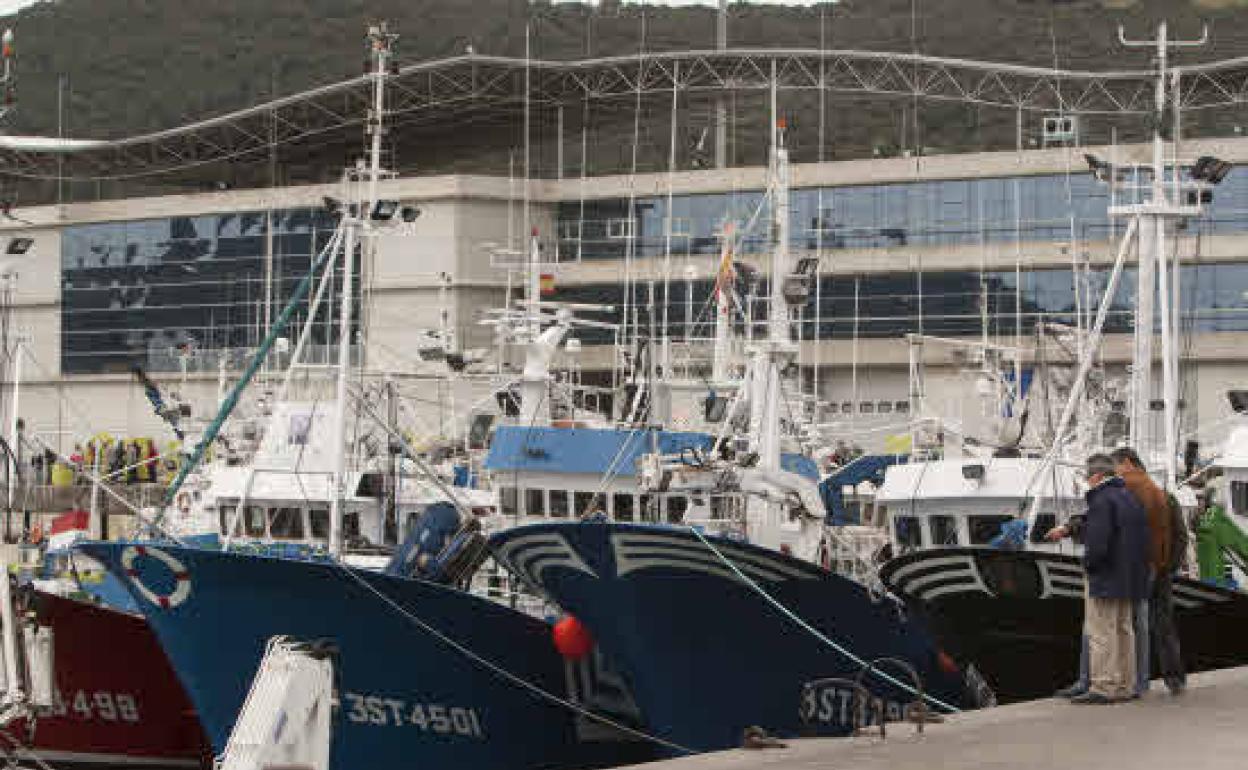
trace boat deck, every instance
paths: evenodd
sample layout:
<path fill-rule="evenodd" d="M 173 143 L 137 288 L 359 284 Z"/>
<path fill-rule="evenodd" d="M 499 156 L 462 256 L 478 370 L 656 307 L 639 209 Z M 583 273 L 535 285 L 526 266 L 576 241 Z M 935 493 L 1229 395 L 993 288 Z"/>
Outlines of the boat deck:
<path fill-rule="evenodd" d="M 1182 697 L 1171 697 L 1158 681 L 1145 699 L 1111 706 L 1076 706 L 1061 700 L 1050 699 L 955 715 L 942 724 L 929 725 L 921 736 L 908 724 L 889 724 L 887 738 L 803 739 L 788 741 L 785 748 L 722 751 L 646 764 L 647 770 L 827 770 L 832 767 L 859 770 L 927 770 L 944 767 L 962 770 L 998 769 L 1128 767 L 1132 770 L 1172 770 L 1177 767 L 1219 770 L 1243 767 L 1248 753 L 1248 730 L 1243 729 L 1248 703 L 1248 671 L 1247 667 L 1190 676 L 1188 690 Z"/>

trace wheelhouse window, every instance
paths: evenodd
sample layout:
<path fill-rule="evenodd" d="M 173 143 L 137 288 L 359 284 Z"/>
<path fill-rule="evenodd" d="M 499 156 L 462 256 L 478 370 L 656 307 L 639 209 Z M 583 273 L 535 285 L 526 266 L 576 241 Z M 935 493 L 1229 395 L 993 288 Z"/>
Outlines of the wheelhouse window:
<path fill-rule="evenodd" d="M 970 516 L 969 521 L 971 543 L 975 545 L 986 545 L 1001 533 L 1002 526 L 1016 517 L 1009 515 L 983 515 L 981 516 Z"/>
<path fill-rule="evenodd" d="M 360 515 L 358 511 L 352 511 L 344 514 L 343 521 L 343 535 L 344 539 L 361 538 L 361 530 Z"/>
<path fill-rule="evenodd" d="M 329 536 L 329 511 L 325 509 L 313 509 L 309 511 L 309 520 L 311 535 L 313 539 L 327 541 Z"/>
<path fill-rule="evenodd" d="M 574 515 L 579 518 L 589 514 L 591 507 L 594 503 L 595 493 L 583 491 L 578 491 L 573 493 L 574 497 Z"/>
<path fill-rule="evenodd" d="M 639 519 L 643 521 L 658 521 L 660 517 L 656 507 L 658 500 L 652 495 L 644 494 L 639 497 L 640 502 L 638 513 Z"/>
<path fill-rule="evenodd" d="M 1035 524 L 1030 533 L 1030 541 L 1037 544 L 1045 542 L 1045 536 L 1050 530 L 1056 526 L 1057 520 L 1056 514 L 1052 513 L 1042 513 L 1037 515 Z"/>
<path fill-rule="evenodd" d="M 614 518 L 619 521 L 633 521 L 636 515 L 634 496 L 627 494 L 616 494 L 614 497 Z"/>
<path fill-rule="evenodd" d="M 1248 481 L 1231 481 L 1229 485 L 1230 490 L 1231 512 L 1237 515 L 1245 515 L 1248 511 Z"/>
<path fill-rule="evenodd" d="M 569 497 L 569 492 L 565 490 L 551 490 L 549 493 L 549 512 L 552 517 L 567 518 L 569 511 L 568 499 Z"/>
<path fill-rule="evenodd" d="M 519 512 L 519 499 L 518 490 L 513 487 L 501 487 L 499 490 L 499 500 L 500 512 L 505 515 L 517 515 Z"/>
<path fill-rule="evenodd" d="M 916 548 L 921 545 L 921 533 L 918 521 L 914 516 L 893 516 L 893 525 L 895 540 L 903 549 Z"/>
<path fill-rule="evenodd" d="M 244 522 L 245 532 L 248 537 L 264 537 L 266 534 L 266 515 L 264 509 L 259 506 L 246 506 L 244 512 Z"/>
<path fill-rule="evenodd" d="M 541 489 L 527 489 L 525 494 L 526 510 L 527 515 L 532 516 L 546 516 L 545 490 Z"/>
<path fill-rule="evenodd" d="M 270 536 L 276 539 L 295 540 L 302 540 L 304 536 L 304 526 L 302 516 L 302 511 L 298 508 L 283 507 L 269 509 L 270 519 Z"/>
<path fill-rule="evenodd" d="M 689 504 L 688 498 L 684 496 L 671 496 L 666 499 L 666 518 L 669 523 L 679 523 L 683 521 L 686 512 Z"/>
<path fill-rule="evenodd" d="M 740 502 L 739 498 L 729 495 L 722 496 L 712 496 L 710 499 L 710 519 L 731 519 L 736 517 L 740 512 Z"/>
<path fill-rule="evenodd" d="M 929 518 L 929 532 L 933 546 L 949 546 L 958 544 L 957 522 L 955 517 L 946 515 L 934 515 Z"/>

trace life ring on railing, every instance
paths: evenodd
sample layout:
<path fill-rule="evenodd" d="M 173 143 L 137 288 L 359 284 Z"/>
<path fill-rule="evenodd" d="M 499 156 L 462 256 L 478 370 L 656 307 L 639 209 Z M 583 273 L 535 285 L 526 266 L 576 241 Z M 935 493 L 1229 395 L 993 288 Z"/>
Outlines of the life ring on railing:
<path fill-rule="evenodd" d="M 36 524 L 31 527 L 28 538 L 29 544 L 37 545 L 41 543 L 43 539 L 43 528 L 38 524 Z"/>
<path fill-rule="evenodd" d="M 185 491 L 181 491 L 175 498 L 175 505 L 181 514 L 186 515 L 190 513 L 191 507 L 191 497 L 189 493 Z"/>
<path fill-rule="evenodd" d="M 123 569 L 140 594 L 151 603 L 165 609 L 176 607 L 186 601 L 191 591 L 190 575 L 184 566 L 173 556 L 158 548 L 142 546 L 130 546 L 122 551 L 121 562 Z M 139 572 L 134 565 L 138 556 L 151 557 L 164 564 L 172 574 L 175 582 L 173 590 L 167 594 L 158 594 L 149 588 L 140 578 Z"/>

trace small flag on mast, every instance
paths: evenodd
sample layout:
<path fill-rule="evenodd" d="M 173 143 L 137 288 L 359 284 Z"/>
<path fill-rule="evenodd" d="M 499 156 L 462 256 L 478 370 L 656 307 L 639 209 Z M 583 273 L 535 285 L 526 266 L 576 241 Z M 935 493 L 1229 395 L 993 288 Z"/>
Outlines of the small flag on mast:
<path fill-rule="evenodd" d="M 722 239 L 721 260 L 717 271 L 714 289 L 717 298 L 721 292 L 726 291 L 731 292 L 733 283 L 736 277 L 733 265 L 733 223 L 725 223 L 722 230 Z"/>

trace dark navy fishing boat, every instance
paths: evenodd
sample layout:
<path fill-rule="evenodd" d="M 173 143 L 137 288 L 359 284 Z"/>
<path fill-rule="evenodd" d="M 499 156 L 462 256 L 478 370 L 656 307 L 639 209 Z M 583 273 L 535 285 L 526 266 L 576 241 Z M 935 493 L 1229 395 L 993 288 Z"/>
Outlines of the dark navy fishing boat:
<path fill-rule="evenodd" d="M 852 687 L 819 690 L 814 701 L 800 702 L 804 684 L 824 677 L 859 678 L 864 661 L 888 658 L 905 661 L 919 673 L 931 703 L 960 707 L 973 704 L 967 680 L 951 659 L 935 647 L 922 624 L 891 598 L 873 595 L 864 585 L 778 551 L 722 538 L 704 540 L 688 528 L 622 524 L 600 520 L 515 527 L 492 536 L 496 556 L 519 574 L 538 585 L 589 629 L 605 654 L 619 663 L 641 710 L 647 729 L 666 739 L 697 751 L 739 746 L 744 728 L 756 725 L 779 735 L 796 735 L 813 727 L 821 734 L 844 734 L 852 724 Z M 897 720 L 921 696 L 873 673 L 861 680 L 876 695 L 885 699 L 888 719 Z M 837 650 L 801 626 L 797 617 L 842 647 Z M 881 669 L 909 686 L 910 678 L 896 667 Z"/>
<path fill-rule="evenodd" d="M 325 561 L 308 561 L 168 546 L 96 543 L 79 547 L 127 582 L 191 698 L 216 752 L 223 751 L 269 640 L 276 635 L 332 643 L 338 651 L 335 661 L 341 707 L 334 716 L 331 767 L 380 769 L 419 766 L 515 769 L 601 766 L 645 759 L 645 749 L 538 692 L 591 703 L 595 687 L 610 687 L 610 676 L 599 676 L 595 657 L 576 663 L 564 661 L 553 646 L 550 623 L 445 585 L 351 568 Z"/>

